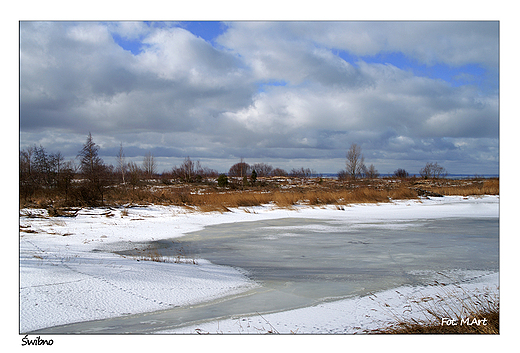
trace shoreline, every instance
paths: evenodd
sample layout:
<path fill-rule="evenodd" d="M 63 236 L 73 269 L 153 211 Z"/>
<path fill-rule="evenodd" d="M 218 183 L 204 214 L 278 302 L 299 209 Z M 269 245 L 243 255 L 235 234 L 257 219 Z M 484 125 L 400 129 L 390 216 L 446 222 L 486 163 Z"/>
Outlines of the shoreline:
<path fill-rule="evenodd" d="M 459 295 L 463 296 L 469 294 L 499 296 L 499 272 L 475 271 L 467 271 L 468 275 L 476 277 L 466 279 L 461 283 L 425 286 L 401 286 L 394 288 L 380 291 L 364 296 L 354 296 L 350 298 L 325 301 L 311 306 L 283 311 L 253 315 L 241 315 L 221 320 L 209 320 L 195 324 L 187 325 L 176 329 L 154 332 L 158 334 L 263 334 L 267 333 L 290 334 L 360 334 L 375 333 L 380 330 L 395 326 L 401 320 L 410 322 L 414 320 L 424 320 L 425 316 L 424 309 L 420 304 L 426 299 L 436 298 L 435 304 L 442 308 L 444 298 Z"/>

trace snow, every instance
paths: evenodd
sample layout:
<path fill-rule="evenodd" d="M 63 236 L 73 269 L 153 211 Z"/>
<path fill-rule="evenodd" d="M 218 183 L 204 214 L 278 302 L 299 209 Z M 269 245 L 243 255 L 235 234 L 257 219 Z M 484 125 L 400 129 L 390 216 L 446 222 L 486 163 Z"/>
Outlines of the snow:
<path fill-rule="evenodd" d="M 305 308 L 286 311 L 282 312 L 233 318 L 225 320 L 220 320 L 159 332 L 165 334 L 181 333 L 188 334 L 227 334 L 231 333 L 252 334 L 279 333 L 284 334 L 356 334 L 365 333 L 394 325 L 400 320 L 407 322 L 412 318 L 418 320 L 426 320 L 424 308 L 438 308 L 444 304 L 447 312 L 454 308 L 458 298 L 470 295 L 477 295 L 498 296 L 498 273 L 470 273 L 466 284 L 453 284 L 444 286 L 414 287 L 406 286 L 380 292 L 365 296 L 325 303 Z M 451 299 L 445 303 L 439 299 L 447 297 Z"/>
<path fill-rule="evenodd" d="M 499 196 L 469 197 L 453 197 L 400 201 L 381 204 L 353 205 L 340 210 L 333 206 L 314 207 L 298 206 L 291 209 L 280 209 L 273 205 L 240 208 L 224 213 L 208 213 L 196 212 L 173 206 L 153 206 L 110 209 L 82 209 L 76 217 L 47 217 L 45 210 L 24 209 L 20 211 L 20 332 L 27 332 L 52 326 L 154 311 L 198 303 L 246 291 L 258 285 L 250 280 L 238 269 L 221 266 L 202 260 L 181 259 L 180 263 L 169 258 L 164 262 L 144 261 L 110 252 L 122 248 L 128 248 L 139 242 L 175 238 L 210 225 L 216 224 L 292 217 L 362 221 L 367 219 L 390 223 L 408 220 L 450 217 L 498 217 Z M 373 312 L 373 301 L 367 296 L 290 311 L 209 323 L 195 327 L 188 327 L 176 332 L 192 332 L 196 329 L 212 332 L 254 332 L 258 328 L 270 329 L 269 323 L 280 332 L 360 332 L 386 323 L 389 315 Z M 463 284 L 477 290 L 498 285 L 498 274 L 478 274 L 478 280 Z M 409 301 L 391 291 L 376 294 L 402 308 Z M 436 289 L 428 288 L 399 288 L 399 293 L 411 296 Z"/>

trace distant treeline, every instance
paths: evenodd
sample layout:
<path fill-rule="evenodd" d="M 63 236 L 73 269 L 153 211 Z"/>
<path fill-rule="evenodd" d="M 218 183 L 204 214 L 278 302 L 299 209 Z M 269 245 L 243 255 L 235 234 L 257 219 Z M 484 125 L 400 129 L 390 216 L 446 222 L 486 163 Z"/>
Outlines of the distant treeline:
<path fill-rule="evenodd" d="M 215 181 L 221 175 L 237 178 L 251 178 L 277 176 L 310 177 L 316 173 L 312 170 L 303 168 L 293 169 L 289 172 L 264 163 L 248 164 L 242 160 L 232 166 L 226 174 L 219 174 L 216 170 L 202 166 L 200 161 L 193 161 L 190 157 L 186 157 L 180 166 L 174 166 L 168 171 L 158 174 L 156 162 L 151 152 L 146 154 L 141 165 L 134 162 L 126 162 L 122 144 L 116 159 L 116 165 L 106 164 L 99 156 L 99 147 L 95 143 L 90 132 L 86 142 L 74 160 L 66 161 L 61 152 L 50 153 L 42 146 L 34 146 L 20 151 L 19 186 L 21 200 L 28 201 L 43 194 L 50 197 L 60 198 L 72 204 L 96 205 L 103 202 L 104 195 L 108 187 L 119 185 L 134 188 L 146 180 L 153 179 L 160 179 L 163 183 L 168 184 L 176 181 L 186 183 L 202 183 L 210 180 Z"/>
<path fill-rule="evenodd" d="M 231 167 L 227 173 L 221 173 L 201 165 L 200 161 L 193 161 L 190 157 L 186 157 L 180 166 L 174 166 L 169 170 L 158 175 L 156 162 L 151 152 L 145 155 L 141 165 L 134 162 L 126 162 L 122 144 L 116 159 L 116 166 L 107 164 L 99 157 L 99 147 L 94 142 L 89 132 L 87 140 L 75 159 L 70 161 L 65 161 L 62 153 L 48 153 L 43 146 L 34 146 L 20 151 L 19 186 L 21 201 L 29 201 L 34 197 L 44 196 L 59 199 L 74 205 L 97 205 L 103 202 L 105 194 L 109 187 L 120 186 L 134 189 L 145 181 L 151 179 L 160 180 L 166 185 L 174 182 L 195 183 L 217 182 L 219 186 L 230 186 L 228 177 L 243 188 L 246 185 L 256 185 L 257 178 L 268 177 L 296 177 L 300 178 L 321 177 L 333 177 L 341 180 L 361 178 L 375 179 L 381 176 L 373 165 L 366 167 L 359 146 L 353 144 L 347 154 L 346 168 L 335 174 L 319 174 L 308 168 L 294 168 L 289 171 L 264 163 L 248 164 L 242 159 Z M 447 171 L 436 163 L 427 163 L 420 173 L 422 178 L 432 178 L 449 177 Z M 391 175 L 382 175 L 402 178 L 411 177 L 405 170 L 400 168 Z"/>

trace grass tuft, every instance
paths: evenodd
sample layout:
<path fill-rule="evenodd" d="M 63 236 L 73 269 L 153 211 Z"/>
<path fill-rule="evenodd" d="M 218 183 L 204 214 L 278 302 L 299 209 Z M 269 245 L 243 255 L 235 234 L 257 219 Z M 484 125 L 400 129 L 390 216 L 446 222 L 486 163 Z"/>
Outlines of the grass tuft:
<path fill-rule="evenodd" d="M 425 297 L 411 301 L 409 312 L 413 304 L 423 314 L 424 318 L 420 319 L 401 316 L 393 314 L 396 319 L 396 323 L 389 327 L 373 331 L 371 333 L 394 334 L 499 334 L 499 296 L 489 289 L 483 292 L 469 292 L 457 284 L 453 290 L 443 289 L 446 284 L 436 283 L 439 288 L 439 294 Z"/>

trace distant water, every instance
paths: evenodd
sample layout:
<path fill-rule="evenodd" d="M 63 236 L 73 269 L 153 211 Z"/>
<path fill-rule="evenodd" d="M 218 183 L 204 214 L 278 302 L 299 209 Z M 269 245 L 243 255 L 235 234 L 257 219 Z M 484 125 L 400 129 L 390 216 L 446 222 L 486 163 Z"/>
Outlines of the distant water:
<path fill-rule="evenodd" d="M 449 179 L 471 179 L 476 177 L 489 179 L 490 178 L 499 178 L 499 174 L 448 174 L 446 178 Z M 312 177 L 335 178 L 339 177 L 337 173 L 322 173 L 320 174 L 316 174 L 312 175 Z M 380 174 L 380 178 L 388 177 L 392 177 L 394 175 L 392 174 Z M 410 177 L 415 177 L 420 178 L 420 174 L 410 174 Z"/>

